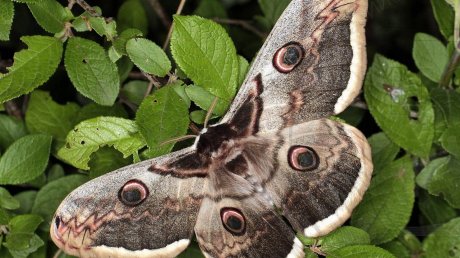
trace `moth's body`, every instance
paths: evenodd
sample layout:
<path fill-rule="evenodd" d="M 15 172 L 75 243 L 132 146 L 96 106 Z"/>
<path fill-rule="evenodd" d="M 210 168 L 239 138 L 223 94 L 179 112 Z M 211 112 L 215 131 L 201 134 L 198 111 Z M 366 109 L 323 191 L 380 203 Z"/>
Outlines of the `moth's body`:
<path fill-rule="evenodd" d="M 219 124 L 205 128 L 192 146 L 183 150 L 117 170 L 87 183 L 74 191 L 64 200 L 56 213 L 50 233 L 56 244 L 70 254 L 85 257 L 174 257 L 185 250 L 194 234 L 202 251 L 207 257 L 304 257 L 303 246 L 296 237 L 297 232 L 311 238 L 325 235 L 342 224 L 361 199 L 369 183 L 372 170 L 369 147 L 364 136 L 356 128 L 326 119 L 331 115 L 342 112 L 359 92 L 365 71 L 364 28 L 367 0 L 344 1 L 293 0 L 266 41 L 228 113 Z"/>

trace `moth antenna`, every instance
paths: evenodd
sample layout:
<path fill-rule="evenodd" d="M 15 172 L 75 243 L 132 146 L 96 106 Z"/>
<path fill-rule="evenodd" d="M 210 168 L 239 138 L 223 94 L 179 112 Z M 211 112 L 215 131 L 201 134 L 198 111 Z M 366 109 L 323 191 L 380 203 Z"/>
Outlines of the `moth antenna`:
<path fill-rule="evenodd" d="M 218 98 L 219 97 L 215 96 L 212 103 L 211 102 L 211 106 L 209 108 L 205 118 L 204 124 L 204 128 L 207 128 L 208 124 L 208 123 L 217 104 Z"/>
<path fill-rule="evenodd" d="M 176 137 L 178 138 L 173 138 L 169 140 L 163 142 L 158 145 L 161 146 L 171 143 L 174 143 L 182 141 L 189 139 L 195 138 L 198 136 L 194 135 L 184 135 L 186 136 Z"/>

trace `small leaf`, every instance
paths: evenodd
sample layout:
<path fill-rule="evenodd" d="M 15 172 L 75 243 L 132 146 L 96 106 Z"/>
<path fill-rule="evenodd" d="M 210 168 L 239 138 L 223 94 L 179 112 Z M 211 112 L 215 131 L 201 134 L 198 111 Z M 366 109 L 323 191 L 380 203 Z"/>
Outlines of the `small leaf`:
<path fill-rule="evenodd" d="M 119 104 L 115 104 L 112 106 L 101 106 L 94 103 L 89 103 L 91 104 L 86 105 L 83 107 L 81 109 L 76 120 L 79 122 L 93 118 L 104 116 L 108 116 L 126 118 L 129 116 L 123 106 Z"/>
<path fill-rule="evenodd" d="M 450 158 L 448 157 L 445 157 L 441 158 L 435 159 L 429 162 L 418 175 L 417 174 L 416 181 L 417 185 L 427 190 L 429 189 L 431 181 L 433 176 L 437 171 L 438 170 L 449 162 Z"/>
<path fill-rule="evenodd" d="M 368 140 L 372 150 L 372 159 L 374 166 L 374 173 L 379 171 L 385 167 L 393 161 L 396 157 L 399 152 L 399 147 L 395 144 L 382 132 L 377 134 L 372 135 Z"/>
<path fill-rule="evenodd" d="M 428 157 L 431 147 L 434 134 L 433 121 L 434 123 L 434 112 L 430 101 L 428 92 L 418 76 L 412 73 L 404 66 L 380 55 L 376 55 L 373 65 L 368 72 L 365 84 L 365 98 L 368 104 L 370 111 L 377 123 L 391 140 L 411 153 L 421 157 Z M 416 114 L 416 119 L 411 116 L 414 111 Z"/>
<path fill-rule="evenodd" d="M 434 37 L 430 35 L 422 33 L 418 33 L 415 37 L 413 49 L 413 57 L 417 66 L 423 74 L 431 80 L 435 82 L 439 82 L 446 67 L 449 60 L 449 57 L 447 49 L 444 44 Z"/>
<path fill-rule="evenodd" d="M 20 184 L 28 182 L 38 177 L 45 171 L 50 153 L 51 142 L 52 138 L 50 136 L 42 135 L 29 135 L 21 138 L 12 144 L 7 150 L 0 160 L 0 184 Z"/>
<path fill-rule="evenodd" d="M 136 122 L 150 149 L 158 149 L 161 143 L 176 137 L 182 136 L 186 134 L 189 123 L 188 114 L 188 108 L 186 102 L 179 96 L 171 85 L 168 85 L 154 92 L 154 94 L 148 97 L 143 101 L 138 110 L 136 116 Z M 168 153 L 172 148 L 174 144 L 168 144 L 161 147 L 158 153 Z"/>
<path fill-rule="evenodd" d="M 109 106 L 113 104 L 118 95 L 120 82 L 117 67 L 114 63 L 111 62 L 105 50 L 99 45 L 93 41 L 77 37 L 73 37 L 68 41 L 65 57 L 65 66 L 68 73 L 69 77 L 76 88 L 81 94 L 91 99 L 101 105 Z"/>
<path fill-rule="evenodd" d="M 38 250 L 38 248 L 44 245 L 44 243 L 37 234 L 30 233 L 12 233 L 7 235 L 6 241 L 3 245 L 8 248 L 10 254 L 15 258 L 26 258 L 32 253 Z"/>
<path fill-rule="evenodd" d="M 108 147 L 103 147 L 92 155 L 89 163 L 90 171 L 90 178 L 92 179 L 114 170 L 131 164 L 131 160 L 124 158 L 120 152 Z"/>
<path fill-rule="evenodd" d="M 144 36 L 143 35 L 141 31 L 137 29 L 130 29 L 132 28 L 124 30 L 114 41 L 113 44 L 114 49 L 121 55 L 127 55 L 126 49 L 126 45 L 127 41 L 133 38 L 140 37 Z"/>
<path fill-rule="evenodd" d="M 456 124 L 449 127 L 447 129 L 442 135 L 440 139 L 442 147 L 448 152 L 454 156 L 458 158 L 460 158 L 460 123 Z"/>
<path fill-rule="evenodd" d="M 210 107 L 215 98 L 215 96 L 207 91 L 207 90 L 201 87 L 194 85 L 193 85 L 186 87 L 185 90 L 189 98 L 198 106 L 204 110 L 208 110 Z M 213 110 L 213 114 L 220 116 L 224 115 L 228 108 L 230 104 L 230 102 L 222 99 L 218 99 L 217 103 L 214 109 Z"/>
<path fill-rule="evenodd" d="M 33 233 L 37 229 L 39 225 L 43 220 L 40 216 L 32 214 L 26 214 L 24 215 L 20 215 L 16 216 L 10 220 L 9 224 L 9 228 L 11 233 Z"/>
<path fill-rule="evenodd" d="M 32 213 L 37 214 L 44 218 L 45 223 L 40 226 L 40 229 L 46 232 L 49 231 L 50 223 L 54 213 L 63 199 L 74 189 L 79 186 L 86 182 L 88 178 L 82 175 L 71 175 L 53 181 L 47 184 L 39 190 L 32 208 Z"/>
<path fill-rule="evenodd" d="M 458 169 L 460 166 L 460 159 L 452 157 L 449 157 L 449 161 L 438 168 L 434 172 L 428 185 L 428 189 L 429 193 L 437 196 L 442 195 L 447 202 L 454 208 L 460 208 L 460 187 L 458 187 L 458 182 L 460 182 L 460 173 L 458 173 Z"/>
<path fill-rule="evenodd" d="M 3 208 L 10 210 L 13 210 L 19 208 L 20 203 L 12 196 L 10 194 L 6 188 L 0 187 L 0 207 Z"/>
<path fill-rule="evenodd" d="M 63 167 L 59 164 L 55 164 L 49 169 L 47 178 L 47 182 L 50 182 L 58 179 L 65 176 L 65 172 Z"/>
<path fill-rule="evenodd" d="M 112 41 L 117 34 L 116 26 L 116 22 L 112 20 L 110 21 L 106 21 L 106 19 L 102 17 L 89 17 L 89 22 L 91 26 L 98 34 L 98 35 L 106 37 L 108 41 Z"/>
<path fill-rule="evenodd" d="M 12 1 L 10 0 L 0 0 L 0 17 L 2 17 L 0 20 L 0 40 L 4 40 L 5 41 L 9 40 L 10 33 L 12 25 L 14 14 L 14 6 Z"/>
<path fill-rule="evenodd" d="M 60 105 L 53 101 L 48 92 L 46 92 L 37 90 L 32 93 L 30 98 L 25 120 L 28 128 L 31 133 L 40 133 L 52 136 L 57 142 L 57 149 L 65 143 L 65 139 L 68 133 L 76 124 L 76 118 L 80 108 L 76 103 L 70 103 L 66 105 Z"/>
<path fill-rule="evenodd" d="M 424 257 L 428 258 L 449 257 L 460 257 L 460 238 L 458 237 L 460 234 L 460 218 L 456 218 L 440 227 L 434 232 L 429 235 L 423 242 Z"/>
<path fill-rule="evenodd" d="M 128 40 L 126 46 L 126 50 L 130 58 L 136 66 L 138 66 L 142 71 L 158 76 L 162 77 L 166 75 L 171 69 L 171 63 L 168 58 L 165 52 L 157 45 L 153 42 L 147 39 L 143 38 L 133 38 Z"/>
<path fill-rule="evenodd" d="M 85 32 L 90 30 L 91 28 L 90 24 L 89 23 L 89 19 L 94 16 L 93 15 L 87 11 L 85 11 L 77 17 L 72 21 L 72 28 L 76 30 L 78 32 Z M 100 8 L 96 6 L 93 6 L 93 11 L 95 11 L 98 15 L 102 15 L 102 12 Z"/>
<path fill-rule="evenodd" d="M 37 191 L 33 190 L 28 190 L 30 191 L 23 191 L 15 195 L 14 198 L 20 203 L 20 207 L 14 211 L 15 213 L 19 214 L 23 214 L 30 213 L 37 194 Z"/>
<path fill-rule="evenodd" d="M 28 1 L 27 5 L 37 22 L 42 28 L 48 32 L 53 33 L 57 33 L 62 31 L 65 27 L 65 23 L 71 20 L 73 16 L 70 11 L 62 6 L 58 1 L 54 0 L 41 0 L 39 1 Z"/>
<path fill-rule="evenodd" d="M 328 257 L 335 258 L 370 258 L 368 257 L 377 258 L 396 258 L 396 257 L 387 251 L 381 248 L 369 245 L 354 245 L 352 246 L 348 246 L 340 249 L 328 255 Z"/>
<path fill-rule="evenodd" d="M 122 4 L 118 10 L 117 19 L 120 31 L 130 28 L 135 28 L 141 31 L 143 35 L 146 35 L 148 31 L 148 24 L 147 15 L 144 7 L 139 0 L 127 0 Z"/>
<path fill-rule="evenodd" d="M 451 125 L 460 124 L 460 93 L 452 90 L 447 90 L 439 88 L 435 88 L 430 92 L 434 110 L 435 112 L 435 121 L 434 125 L 435 129 L 435 140 L 440 138 L 447 128 Z"/>
<path fill-rule="evenodd" d="M 149 83 L 145 81 L 136 80 L 132 80 L 125 84 L 121 91 L 121 96 L 122 96 L 132 103 L 138 105 L 140 105 L 142 101 L 143 101 L 148 88 Z"/>
<path fill-rule="evenodd" d="M 232 99 L 235 94 L 237 86 L 239 66 L 236 51 L 232 41 L 223 28 L 219 25 L 213 22 L 197 16 L 174 16 L 175 25 L 171 41 L 171 49 L 174 59 L 186 75 L 198 85 L 204 88 L 216 96 L 228 101 Z"/>
<path fill-rule="evenodd" d="M 27 93 L 46 82 L 55 71 L 61 59 L 62 53 L 62 42 L 55 38 L 43 36 L 25 36 L 20 39 L 30 47 L 26 50 L 23 50 L 15 53 L 13 66 L 8 68 L 9 73 L 5 74 L 0 74 L 0 104 L 11 99 Z"/>
<path fill-rule="evenodd" d="M 237 85 L 238 87 L 243 84 L 244 81 L 249 68 L 249 64 L 247 60 L 243 57 L 242 56 L 238 56 L 239 70 L 238 75 L 238 81 Z"/>
<path fill-rule="evenodd" d="M 448 40 L 454 33 L 454 28 L 455 14 L 453 9 L 446 1 L 432 0 L 431 1 L 431 5 L 433 8 L 434 15 L 438 24 L 440 30 L 443 36 Z"/>
<path fill-rule="evenodd" d="M 100 147 L 107 146 L 112 146 L 123 154 L 125 158 L 131 155 L 136 154 L 139 149 L 146 145 L 139 133 L 138 128 L 135 122 L 127 119 L 112 117 L 99 117 L 84 121 L 77 125 L 68 135 L 66 140 L 67 144 L 58 151 L 58 156 L 70 164 L 78 168 L 87 170 L 90 168 L 88 164 L 91 154 L 97 151 Z"/>
<path fill-rule="evenodd" d="M 445 223 L 456 217 L 457 217 L 457 213 L 455 209 L 448 205 L 446 201 L 440 197 L 435 196 L 428 193 L 424 191 L 420 191 L 418 198 L 418 206 L 420 210 L 423 215 L 430 223 L 430 224 L 435 225 Z"/>
<path fill-rule="evenodd" d="M 364 231 L 360 229 L 348 226 L 344 226 L 334 231 L 323 238 L 320 242 L 321 247 L 321 251 L 327 253 L 333 252 L 344 247 L 352 245 L 363 245 L 370 244 L 370 238 L 368 234 Z"/>
<path fill-rule="evenodd" d="M 26 135 L 27 131 L 24 123 L 22 120 L 12 117 L 1 114 L 0 115 L 0 148 L 6 149 L 9 146 L 15 141 L 20 138 Z"/>
<path fill-rule="evenodd" d="M 404 157 L 389 164 L 385 168 L 372 178 L 371 184 L 365 195 L 363 200 L 354 211 L 352 216 L 351 225 L 362 229 L 369 233 L 373 244 L 379 244 L 387 242 L 395 238 L 406 225 L 409 220 L 414 202 L 414 173 L 411 161 L 409 157 Z"/>
<path fill-rule="evenodd" d="M 409 250 L 400 242 L 396 240 L 394 240 L 381 245 L 380 247 L 388 251 L 394 255 L 395 257 L 402 258 L 411 258 L 411 254 Z"/>

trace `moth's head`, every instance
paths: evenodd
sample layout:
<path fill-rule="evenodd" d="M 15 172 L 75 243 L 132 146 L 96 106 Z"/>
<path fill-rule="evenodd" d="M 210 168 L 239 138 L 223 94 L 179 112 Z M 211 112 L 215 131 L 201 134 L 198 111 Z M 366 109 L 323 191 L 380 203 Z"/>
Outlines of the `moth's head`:
<path fill-rule="evenodd" d="M 167 239 L 165 243 L 158 241 L 152 233 L 164 228 L 162 221 L 154 211 L 155 207 L 161 204 L 157 199 L 151 197 L 161 183 L 158 176 L 146 170 L 151 162 L 139 164 L 110 173 L 88 182 L 76 189 L 65 198 L 57 210 L 51 224 L 50 235 L 57 246 L 69 254 L 82 257 L 151 257 L 160 250 L 173 244 L 174 249 L 184 250 L 188 244 L 188 240 L 180 242 Z"/>

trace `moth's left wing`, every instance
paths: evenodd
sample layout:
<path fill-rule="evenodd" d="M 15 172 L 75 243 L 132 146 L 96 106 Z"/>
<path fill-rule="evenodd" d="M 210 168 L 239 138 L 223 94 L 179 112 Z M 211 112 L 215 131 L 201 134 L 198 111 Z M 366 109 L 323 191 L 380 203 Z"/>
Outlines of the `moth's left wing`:
<path fill-rule="evenodd" d="M 366 66 L 365 35 L 364 30 L 368 4 L 367 0 L 292 0 L 287 8 L 279 19 L 253 63 L 246 79 L 222 123 L 230 123 L 235 124 L 251 111 L 255 110 L 251 100 L 256 93 L 260 99 L 259 103 L 256 107 L 260 114 L 257 118 L 257 125 L 260 131 L 278 130 L 295 124 L 326 117 L 342 112 L 354 99 L 359 93 L 365 73 Z"/>
<path fill-rule="evenodd" d="M 182 178 L 170 173 L 155 168 L 155 166 L 166 167 L 170 164 L 188 156 L 192 156 L 196 153 L 192 147 L 177 152 L 169 154 L 156 159 L 146 161 L 123 168 L 90 181 L 76 189 L 62 202 L 55 215 L 51 228 L 51 235 L 54 242 L 67 253 L 73 255 L 81 257 L 134 257 L 139 258 L 146 257 L 174 257 L 186 249 L 193 235 L 193 229 L 195 225 L 203 196 L 203 189 L 207 188 L 207 178 L 189 173 Z"/>

